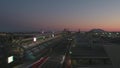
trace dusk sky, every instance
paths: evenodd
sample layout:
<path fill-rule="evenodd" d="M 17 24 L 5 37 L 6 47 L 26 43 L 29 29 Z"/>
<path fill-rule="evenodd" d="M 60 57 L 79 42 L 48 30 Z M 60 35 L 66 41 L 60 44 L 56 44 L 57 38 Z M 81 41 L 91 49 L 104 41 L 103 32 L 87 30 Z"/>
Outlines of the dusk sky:
<path fill-rule="evenodd" d="M 16 32 L 23 31 L 31 31 L 50 30 L 62 30 L 65 28 L 67 28 L 71 30 L 76 30 L 80 29 L 82 31 L 87 31 L 94 28 L 98 28 L 103 29 L 107 31 L 120 31 L 120 0 L 0 0 L 0 32 L 7 31 L 18 31 Z"/>

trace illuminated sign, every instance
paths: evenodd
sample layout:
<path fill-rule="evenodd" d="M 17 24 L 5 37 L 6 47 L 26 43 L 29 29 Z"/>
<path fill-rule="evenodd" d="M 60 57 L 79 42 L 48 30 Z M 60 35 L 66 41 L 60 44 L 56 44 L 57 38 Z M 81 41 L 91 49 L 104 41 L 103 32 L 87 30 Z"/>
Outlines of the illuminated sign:
<path fill-rule="evenodd" d="M 37 40 L 36 36 L 35 38 L 34 36 L 33 41 L 36 42 Z"/>
<path fill-rule="evenodd" d="M 9 56 L 11 57 L 8 57 L 8 63 L 10 63 L 14 61 L 13 56 Z"/>

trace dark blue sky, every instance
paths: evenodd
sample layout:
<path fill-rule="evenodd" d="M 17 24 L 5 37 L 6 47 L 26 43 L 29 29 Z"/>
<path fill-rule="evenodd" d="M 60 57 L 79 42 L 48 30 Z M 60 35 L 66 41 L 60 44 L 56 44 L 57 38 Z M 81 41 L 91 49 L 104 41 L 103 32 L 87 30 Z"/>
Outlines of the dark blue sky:
<path fill-rule="evenodd" d="M 84 31 L 89 30 L 93 28 L 99 28 L 104 29 L 110 31 L 110 30 L 114 31 L 118 31 L 120 27 L 120 7 L 120 1 L 118 0 L 0 0 L 0 31 L 36 31 L 40 31 L 41 29 L 50 30 L 61 30 L 65 28 L 70 28 L 68 29 L 75 30 L 80 29 Z"/>

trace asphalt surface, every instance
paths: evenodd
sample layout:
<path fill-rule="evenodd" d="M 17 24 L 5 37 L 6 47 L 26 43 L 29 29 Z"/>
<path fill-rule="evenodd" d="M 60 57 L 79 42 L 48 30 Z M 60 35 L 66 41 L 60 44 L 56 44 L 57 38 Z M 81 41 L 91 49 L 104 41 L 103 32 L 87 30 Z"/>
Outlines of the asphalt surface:
<path fill-rule="evenodd" d="M 63 68 L 63 65 L 67 51 L 68 51 L 68 47 L 69 47 L 71 42 L 69 42 L 71 41 L 67 39 L 63 39 L 60 44 L 57 44 L 56 47 L 53 48 L 53 51 L 49 57 L 49 59 L 39 68 Z"/>
<path fill-rule="evenodd" d="M 14 67 L 15 68 L 27 68 L 32 65 L 32 64 L 38 60 L 41 60 L 39 59 L 43 56 L 41 55 L 47 56 L 50 52 L 50 48 L 54 46 L 56 46 L 56 45 L 61 39 L 62 38 L 58 38 L 50 40 L 46 42 L 44 42 L 42 43 L 37 45 L 34 47 L 27 49 L 26 50 L 25 54 L 26 53 L 25 55 L 29 57 L 25 57 L 28 59 L 26 60 L 24 60 L 26 61 L 21 64 Z M 29 58 L 30 56 L 30 60 Z M 32 58 L 34 59 L 31 59 Z"/>

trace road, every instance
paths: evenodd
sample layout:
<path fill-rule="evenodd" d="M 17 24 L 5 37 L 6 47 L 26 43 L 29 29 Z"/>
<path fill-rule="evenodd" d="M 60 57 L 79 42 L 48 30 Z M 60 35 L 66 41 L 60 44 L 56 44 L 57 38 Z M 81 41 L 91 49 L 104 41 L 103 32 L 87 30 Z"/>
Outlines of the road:
<path fill-rule="evenodd" d="M 23 61 L 26 61 L 21 64 L 17 66 L 14 67 L 17 68 L 24 68 L 25 66 L 25 68 L 29 66 L 31 65 L 29 64 L 31 64 L 37 60 L 38 60 L 37 63 L 39 61 L 39 57 L 41 60 L 41 56 L 42 58 L 46 57 L 49 53 L 51 51 L 51 47 L 56 46 L 56 45 L 61 39 L 61 37 L 56 36 L 55 38 L 51 38 L 44 40 L 46 41 L 40 42 L 37 46 L 37 43 L 35 46 L 35 43 L 33 47 L 28 47 L 30 48 L 25 49 L 25 55 L 24 53 L 25 57 L 24 59 L 26 59 Z M 43 56 L 44 56 L 45 57 L 43 57 Z"/>
<path fill-rule="evenodd" d="M 34 68 L 63 68 L 64 67 L 64 64 L 63 64 L 65 60 L 67 51 L 68 52 L 69 48 L 68 48 L 71 45 L 71 40 L 68 40 L 68 39 L 64 39 L 60 42 L 60 44 L 57 44 L 56 46 L 52 48 L 52 51 L 51 54 L 49 56 L 47 56 L 47 61 L 45 60 L 44 61 L 40 61 L 32 65 L 32 68 L 34 67 Z M 36 64 L 39 64 L 39 65 L 36 65 Z M 39 63 L 40 63 L 40 64 Z"/>
<path fill-rule="evenodd" d="M 25 48 L 25 49 L 36 46 L 37 45 L 50 40 L 53 39 L 55 39 L 61 37 L 59 34 L 58 36 L 47 38 L 41 40 L 38 40 L 35 42 L 34 43 L 32 39 L 34 38 L 32 38 L 28 39 L 28 41 L 24 43 L 24 42 L 20 45 Z M 37 38 L 39 39 L 39 37 Z M 27 43 L 29 44 L 26 44 Z"/>

